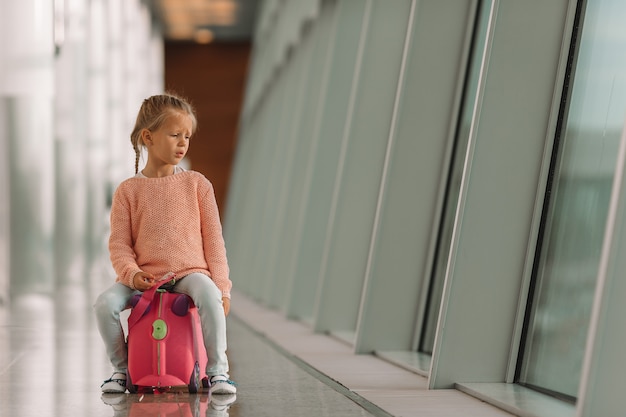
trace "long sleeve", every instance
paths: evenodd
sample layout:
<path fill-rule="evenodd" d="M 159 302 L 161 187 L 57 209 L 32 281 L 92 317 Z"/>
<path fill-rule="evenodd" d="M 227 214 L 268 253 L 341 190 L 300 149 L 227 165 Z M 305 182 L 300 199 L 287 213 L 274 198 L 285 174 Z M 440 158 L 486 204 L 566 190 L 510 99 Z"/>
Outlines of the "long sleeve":
<path fill-rule="evenodd" d="M 115 193 L 113 198 L 110 217 L 111 231 L 109 241 L 109 249 L 111 262 L 120 282 L 132 288 L 132 277 L 142 269 L 137 264 L 137 260 L 135 252 L 133 248 L 132 235 L 130 206 L 126 195 L 122 192 L 123 188 L 118 188 Z"/>
<path fill-rule="evenodd" d="M 222 292 L 223 297 L 230 298 L 230 293 L 232 286 L 229 276 L 229 270 L 218 207 L 216 201 L 212 184 L 209 183 L 209 189 L 200 200 L 201 225 L 204 251 L 211 277 Z"/>

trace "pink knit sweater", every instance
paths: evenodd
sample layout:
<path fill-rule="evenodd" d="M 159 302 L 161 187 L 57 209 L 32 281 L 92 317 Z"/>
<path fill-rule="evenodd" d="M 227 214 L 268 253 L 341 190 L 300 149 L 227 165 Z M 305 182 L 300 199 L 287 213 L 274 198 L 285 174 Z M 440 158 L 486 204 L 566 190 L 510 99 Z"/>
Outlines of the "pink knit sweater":
<path fill-rule="evenodd" d="M 231 282 L 219 214 L 212 185 L 202 174 L 192 171 L 186 171 L 161 178 L 130 178 L 121 183 L 115 192 L 111 210 L 111 232 L 109 242 L 110 256 L 118 281 L 132 288 L 132 280 L 135 274 L 141 270 L 152 274 L 158 278 L 171 271 L 182 277 L 194 272 L 201 272 L 211 277 L 225 297 L 230 298 Z"/>

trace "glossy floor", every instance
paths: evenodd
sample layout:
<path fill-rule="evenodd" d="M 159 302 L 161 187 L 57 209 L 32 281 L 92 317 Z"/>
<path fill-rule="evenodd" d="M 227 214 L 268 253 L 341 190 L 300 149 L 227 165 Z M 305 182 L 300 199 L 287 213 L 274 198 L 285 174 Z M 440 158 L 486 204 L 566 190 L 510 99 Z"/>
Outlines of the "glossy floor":
<path fill-rule="evenodd" d="M 346 345 L 333 339 L 312 333 L 300 324 L 281 320 L 279 315 L 259 307 L 242 297 L 233 303 L 233 313 L 229 318 L 229 354 L 232 378 L 239 384 L 237 398 L 231 405 L 225 404 L 235 398 L 213 396 L 203 393 L 191 395 L 183 391 L 157 394 L 101 395 L 100 384 L 110 373 L 100 338 L 95 327 L 91 304 L 93 296 L 80 289 L 72 291 L 59 291 L 54 298 L 32 295 L 23 296 L 14 300 L 10 309 L 0 309 L 0 417 L 129 416 L 340 416 L 475 416 L 486 417 L 511 415 L 456 390 L 426 391 L 423 378 L 368 355 L 354 355 Z"/>

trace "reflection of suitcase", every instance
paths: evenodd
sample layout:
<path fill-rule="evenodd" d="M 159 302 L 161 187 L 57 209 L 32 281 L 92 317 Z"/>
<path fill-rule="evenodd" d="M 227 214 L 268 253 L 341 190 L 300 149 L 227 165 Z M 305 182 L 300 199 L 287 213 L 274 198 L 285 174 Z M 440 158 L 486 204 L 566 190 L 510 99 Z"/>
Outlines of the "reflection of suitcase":
<path fill-rule="evenodd" d="M 131 402 L 128 417 L 163 416 L 192 417 L 204 417 L 211 414 L 208 411 L 210 402 L 208 394 L 189 395 L 182 393 L 165 393 L 161 395 L 149 396 L 145 396 L 139 401 Z"/>
<path fill-rule="evenodd" d="M 197 393 L 201 385 L 208 388 L 208 379 L 205 372 L 207 359 L 198 312 L 191 299 L 187 295 L 168 292 L 159 287 L 173 281 L 166 279 L 159 282 L 151 289 L 133 299 L 134 306 L 128 321 L 128 358 L 127 387 L 130 393 L 135 392 L 141 387 L 161 389 L 177 386 L 186 385 L 190 393 Z"/>
<path fill-rule="evenodd" d="M 189 395 L 182 393 L 165 393 L 161 395 L 145 396 L 139 401 L 131 402 L 128 417 L 163 416 L 192 417 L 204 417 L 211 414 L 208 411 L 210 402 L 208 394 Z"/>

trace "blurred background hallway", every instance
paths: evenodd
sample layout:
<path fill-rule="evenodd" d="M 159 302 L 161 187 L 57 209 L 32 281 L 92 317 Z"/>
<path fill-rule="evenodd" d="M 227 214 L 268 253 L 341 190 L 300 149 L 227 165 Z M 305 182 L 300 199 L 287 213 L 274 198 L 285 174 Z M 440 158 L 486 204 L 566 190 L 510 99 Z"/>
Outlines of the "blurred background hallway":
<path fill-rule="evenodd" d="M 99 399 L 99 381 L 110 373 L 94 323 L 92 305 L 95 296 L 115 279 L 108 258 L 107 247 L 110 199 L 117 184 L 133 174 L 134 158 L 129 136 L 139 106 L 144 98 L 168 89 L 186 96 L 196 107 L 201 128 L 184 163 L 212 179 L 220 207 L 224 206 L 235 147 L 237 126 L 245 85 L 257 2 L 181 2 L 125 0 L 31 0 L 22 2 L 0 1 L 0 150 L 3 158 L 0 176 L 0 381 L 0 416 L 35 415 L 113 415 L 113 410 Z M 94 393 L 93 398 L 83 398 L 86 392 Z M 196 25 L 204 27 L 198 36 Z"/>
<path fill-rule="evenodd" d="M 619 0 L 159 0 L 0 0 L 0 417 L 87 415 L 91 416 L 216 415 L 432 416 L 621 417 L 626 334 L 623 330 L 626 292 L 624 246 L 626 239 L 626 57 L 626 3 Z M 114 399 L 102 397 L 99 385 L 110 373 L 94 323 L 92 304 L 97 294 L 115 279 L 107 251 L 111 195 L 120 182 L 134 174 L 134 156 L 129 137 L 141 100 L 169 89 L 187 98 L 195 105 L 200 125 L 183 165 L 204 174 L 215 186 L 234 287 L 229 329 L 232 376 L 240 386 L 237 401 L 230 405 L 181 391 L 152 396 L 125 394 Z"/>

